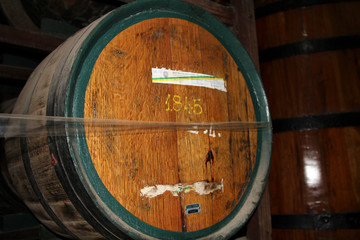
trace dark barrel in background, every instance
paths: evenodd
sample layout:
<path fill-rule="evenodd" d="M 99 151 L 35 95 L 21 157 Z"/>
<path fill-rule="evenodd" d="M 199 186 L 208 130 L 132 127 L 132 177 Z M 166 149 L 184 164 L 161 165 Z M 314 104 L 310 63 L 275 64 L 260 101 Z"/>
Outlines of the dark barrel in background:
<path fill-rule="evenodd" d="M 358 239 L 360 231 L 360 97 L 360 1 L 275 1 L 257 0 L 255 4 L 256 20 L 262 78 L 269 101 L 270 110 L 272 114 L 274 135 L 274 144 L 271 169 L 269 178 L 273 232 L 273 239 Z"/>

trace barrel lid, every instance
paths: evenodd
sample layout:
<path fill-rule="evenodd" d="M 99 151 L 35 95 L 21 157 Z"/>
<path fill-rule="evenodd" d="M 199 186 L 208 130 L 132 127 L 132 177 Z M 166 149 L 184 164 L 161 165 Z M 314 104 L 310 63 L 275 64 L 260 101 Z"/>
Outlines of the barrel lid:
<path fill-rule="evenodd" d="M 174 0 L 163 0 L 155 1 L 145 0 L 131 3 L 110 13 L 102 19 L 86 38 L 75 60 L 66 95 L 65 110 L 65 117 L 85 117 L 84 107 L 87 103 L 86 96 L 87 88 L 92 77 L 98 60 L 104 50 L 119 34 L 140 23 L 156 19 L 177 19 L 197 25 L 212 35 L 223 47 L 234 61 L 246 84 L 252 104 L 254 113 L 254 119 L 258 122 L 271 122 L 267 101 L 259 75 L 247 52 L 238 40 L 226 27 L 210 14 L 200 8 L 188 3 Z M 264 188 L 267 178 L 270 162 L 272 137 L 271 128 L 256 131 L 256 149 L 254 153 L 255 158 L 250 178 L 239 200 L 228 215 L 211 226 L 188 232 L 183 231 L 165 230 L 141 220 L 126 208 L 113 196 L 114 194 L 104 182 L 103 178 L 94 165 L 89 147 L 89 140 L 80 135 L 75 138 L 68 138 L 70 152 L 77 173 L 88 193 L 93 198 L 91 199 L 109 222 L 120 229 L 131 237 L 141 239 L 145 237 L 150 237 L 162 239 L 182 239 L 187 238 L 191 239 L 200 238 L 222 239 L 230 236 L 240 229 L 247 221 L 256 207 Z M 203 210 L 199 203 L 195 202 L 184 206 L 184 214 L 191 213 L 197 213 Z M 174 100 L 175 92 L 164 96 Z M 179 110 L 170 105 L 173 110 Z"/>

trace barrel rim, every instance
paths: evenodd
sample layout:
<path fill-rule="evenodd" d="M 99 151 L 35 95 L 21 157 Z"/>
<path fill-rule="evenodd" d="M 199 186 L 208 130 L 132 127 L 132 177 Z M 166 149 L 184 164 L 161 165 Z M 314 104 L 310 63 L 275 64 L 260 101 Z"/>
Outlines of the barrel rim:
<path fill-rule="evenodd" d="M 243 75 L 250 92 L 253 103 L 257 121 L 271 122 L 271 120 L 267 101 L 260 77 L 250 57 L 240 42 L 225 26 L 209 13 L 202 9 L 189 3 L 172 0 L 160 0 L 155 2 L 148 0 L 132 2 L 112 12 L 95 27 L 83 44 L 82 48 L 74 62 L 66 96 L 64 113 L 66 117 L 84 117 L 84 106 L 86 87 L 91 74 L 91 70 L 104 47 L 119 33 L 129 27 L 144 20 L 163 17 L 183 19 L 199 25 L 212 34 L 218 39 L 233 58 Z M 84 136 L 78 136 L 74 139 L 67 138 L 70 154 L 77 173 L 86 189 L 94 195 L 101 193 L 101 201 L 110 209 L 101 209 L 106 217 L 114 220 L 113 215 L 107 211 L 115 213 L 119 219 L 112 222 L 135 239 L 147 233 L 147 237 L 181 239 L 185 238 L 214 237 L 227 237 L 232 235 L 244 225 L 254 211 L 264 189 L 269 170 L 272 140 L 272 133 L 270 128 L 258 132 L 257 147 L 257 154 L 254 169 L 249 183 L 240 201 L 231 213 L 221 221 L 207 228 L 192 232 L 174 232 L 154 227 L 138 219 L 119 204 L 102 183 L 92 163 Z M 121 218 L 121 222 L 138 233 L 132 233 L 117 221 Z M 102 207 L 98 199 L 94 198 L 95 204 Z M 83 155 L 81 159 L 75 157 L 79 154 Z"/>

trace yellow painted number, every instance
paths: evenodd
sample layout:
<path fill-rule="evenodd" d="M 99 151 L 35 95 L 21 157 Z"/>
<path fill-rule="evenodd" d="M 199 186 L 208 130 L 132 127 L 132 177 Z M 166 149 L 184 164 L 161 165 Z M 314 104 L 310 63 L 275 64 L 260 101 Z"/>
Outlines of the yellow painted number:
<path fill-rule="evenodd" d="M 199 115 L 203 113 L 203 109 L 201 105 L 201 99 L 197 98 L 192 101 L 186 96 L 184 97 L 179 96 L 181 95 L 174 95 L 168 94 L 166 99 L 165 102 L 166 107 L 165 110 L 168 111 L 174 111 L 179 112 L 182 110 L 188 113 L 189 114 L 194 114 Z M 193 104 L 190 103 L 194 102 L 193 103 Z"/>
<path fill-rule="evenodd" d="M 173 110 L 179 112 L 182 108 L 181 97 L 177 95 L 174 95 L 173 98 Z"/>
<path fill-rule="evenodd" d="M 201 106 L 198 102 L 200 102 L 200 99 L 194 99 L 193 112 L 198 115 L 202 114 L 203 110 Z"/>

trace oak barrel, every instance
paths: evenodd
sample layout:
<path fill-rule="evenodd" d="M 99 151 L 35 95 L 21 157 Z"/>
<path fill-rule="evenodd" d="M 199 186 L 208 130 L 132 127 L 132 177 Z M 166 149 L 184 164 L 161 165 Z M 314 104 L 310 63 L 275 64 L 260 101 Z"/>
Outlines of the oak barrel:
<path fill-rule="evenodd" d="M 59 135 L 40 137 L 13 138 L 7 140 L 8 169 L 16 192 L 42 223 L 58 234 L 68 238 L 91 239 L 225 239 L 237 232 L 246 222 L 256 207 L 266 182 L 270 162 L 271 140 L 271 129 L 198 129 L 187 130 L 174 128 L 146 131 L 112 132 L 110 127 L 104 132 L 87 124 L 76 132 L 63 137 Z M 192 123 L 211 122 L 270 122 L 268 107 L 260 78 L 247 53 L 232 33 L 207 12 L 188 3 L 170 0 L 155 1 L 137 1 L 111 12 L 80 31 L 70 38 L 44 60 L 30 77 L 16 104 L 13 113 L 100 119 L 112 119 L 149 122 Z M 64 130 L 71 133 L 65 124 Z"/>
<path fill-rule="evenodd" d="M 256 4 L 256 18 L 262 79 L 269 101 L 269 106 L 273 117 L 274 145 L 269 179 L 273 232 L 273 239 L 358 239 L 360 232 L 360 164 L 359 159 L 360 147 L 360 67 L 359 63 L 360 55 L 360 1 L 278 1 L 258 0 Z"/>

